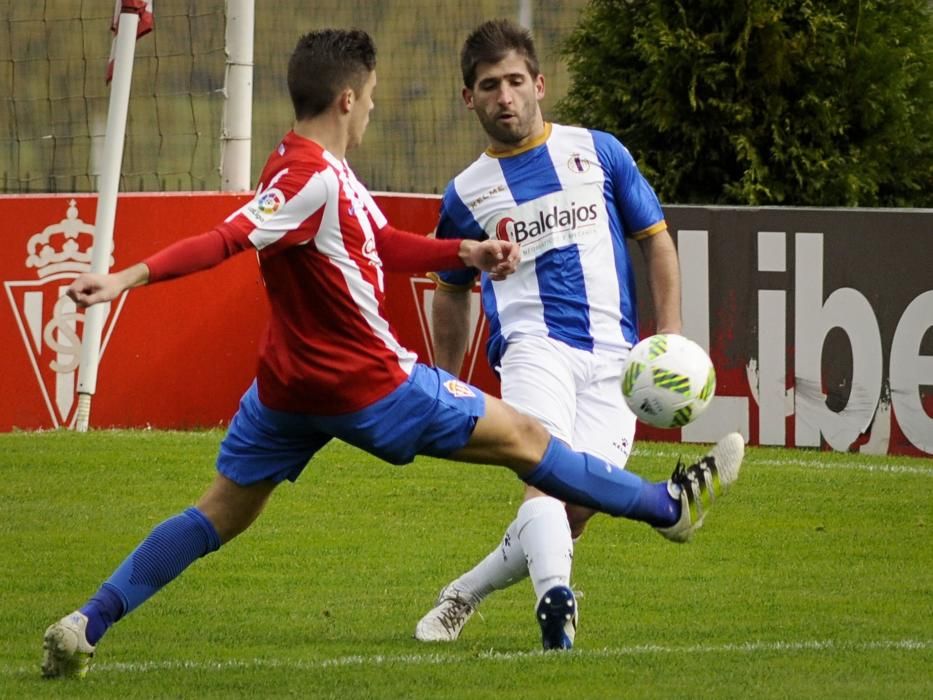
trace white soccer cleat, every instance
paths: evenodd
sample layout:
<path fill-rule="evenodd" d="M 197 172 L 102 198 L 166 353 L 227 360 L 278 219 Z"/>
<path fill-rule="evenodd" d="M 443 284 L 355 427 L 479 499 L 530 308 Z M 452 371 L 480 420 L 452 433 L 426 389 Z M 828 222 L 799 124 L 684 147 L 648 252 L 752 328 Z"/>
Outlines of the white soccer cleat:
<path fill-rule="evenodd" d="M 677 523 L 667 528 L 655 528 L 661 535 L 674 542 L 687 542 L 695 531 L 701 527 L 706 513 L 716 499 L 724 494 L 730 485 L 737 479 L 744 455 L 744 440 L 739 433 L 730 433 L 719 441 L 710 452 L 696 463 L 687 468 L 679 461 L 668 483 L 668 491 L 672 497 L 680 500 L 682 511 L 681 516 Z"/>
<path fill-rule="evenodd" d="M 77 610 L 53 624 L 46 630 L 43 642 L 42 676 L 46 678 L 82 678 L 86 675 L 96 648 L 88 642 L 86 637 L 87 617 Z"/>
<path fill-rule="evenodd" d="M 466 623 L 476 610 L 477 601 L 458 590 L 449 583 L 439 594 L 434 607 L 418 622 L 414 635 L 415 639 L 425 642 L 451 642 L 457 639 Z"/>

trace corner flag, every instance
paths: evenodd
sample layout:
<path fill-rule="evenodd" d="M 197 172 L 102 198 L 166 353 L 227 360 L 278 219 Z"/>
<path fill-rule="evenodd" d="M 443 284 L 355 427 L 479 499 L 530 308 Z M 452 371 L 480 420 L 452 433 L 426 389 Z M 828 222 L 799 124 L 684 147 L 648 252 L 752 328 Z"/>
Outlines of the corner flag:
<path fill-rule="evenodd" d="M 115 0 L 115 7 L 113 19 L 111 25 L 111 30 L 114 36 L 107 68 L 106 81 L 109 85 L 112 79 L 116 55 L 116 36 L 118 32 L 120 15 L 125 12 L 135 12 L 139 17 L 136 35 L 136 40 L 153 30 L 154 25 L 153 0 Z"/>
<path fill-rule="evenodd" d="M 105 275 L 109 270 L 116 210 L 136 41 L 153 27 L 152 0 L 116 0 L 115 7 L 117 14 L 112 24 L 116 34 L 108 70 L 108 84 L 112 80 L 98 193 L 98 203 L 90 272 Z M 85 311 L 78 372 L 78 400 L 74 429 L 80 433 L 88 430 L 91 399 L 96 390 L 102 331 L 109 304 L 96 304 Z"/>

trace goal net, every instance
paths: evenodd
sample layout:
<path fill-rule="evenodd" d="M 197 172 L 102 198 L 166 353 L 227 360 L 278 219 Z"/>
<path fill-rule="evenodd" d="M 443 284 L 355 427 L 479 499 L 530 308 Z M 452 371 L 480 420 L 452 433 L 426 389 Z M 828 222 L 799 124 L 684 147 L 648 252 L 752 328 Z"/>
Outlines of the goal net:
<path fill-rule="evenodd" d="M 285 66 L 299 34 L 322 27 L 359 27 L 371 33 L 377 42 L 379 82 L 374 113 L 364 146 L 349 156 L 355 170 L 372 190 L 439 193 L 452 175 L 473 160 L 486 144 L 482 134 L 460 99 L 459 49 L 468 31 L 487 18 L 508 17 L 531 24 L 547 84 L 545 115 L 566 90 L 566 75 L 558 56 L 559 44 L 575 26 L 585 1 L 483 0 L 467 3 L 426 0 L 319 0 L 255 0 L 255 24 L 251 169 L 253 183 L 268 153 L 291 124 L 291 109 L 285 82 Z M 0 193 L 97 191 L 109 95 L 105 76 L 111 41 L 110 28 L 112 1 L 47 0 L 38 2 L 0 0 L 0 93 L 7 96 L 0 110 Z M 222 0 L 155 0 L 155 30 L 137 43 L 120 189 L 124 191 L 220 190 L 220 150 L 224 100 L 226 3 Z"/>

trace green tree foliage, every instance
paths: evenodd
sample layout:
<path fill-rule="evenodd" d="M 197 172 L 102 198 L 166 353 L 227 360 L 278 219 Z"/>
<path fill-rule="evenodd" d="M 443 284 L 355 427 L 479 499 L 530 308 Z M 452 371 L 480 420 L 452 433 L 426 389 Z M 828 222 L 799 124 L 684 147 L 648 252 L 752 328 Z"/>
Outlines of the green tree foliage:
<path fill-rule="evenodd" d="M 663 200 L 668 202 L 816 206 L 933 206 L 933 10 L 927 0 L 592 0 L 563 49 L 573 82 L 566 98 L 557 105 L 560 118 L 615 133 L 629 148 Z"/>

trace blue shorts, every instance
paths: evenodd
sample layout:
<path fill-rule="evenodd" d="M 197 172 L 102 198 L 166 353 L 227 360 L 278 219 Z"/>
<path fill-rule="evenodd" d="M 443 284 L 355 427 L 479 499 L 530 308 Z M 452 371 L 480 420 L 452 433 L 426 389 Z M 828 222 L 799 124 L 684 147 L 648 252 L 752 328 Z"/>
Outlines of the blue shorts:
<path fill-rule="evenodd" d="M 485 412 L 485 397 L 481 390 L 460 381 L 445 371 L 418 363 L 407 381 L 384 398 L 357 412 L 336 416 L 321 416 L 283 412 L 269 409 L 260 402 L 255 380 L 243 397 L 220 448 L 217 460 L 217 471 L 242 486 L 269 479 L 277 483 L 285 479 L 295 481 L 314 454 L 335 437 L 393 464 L 408 464 L 418 455 L 444 457 L 464 447 L 468 442 L 478 420 Z"/>

